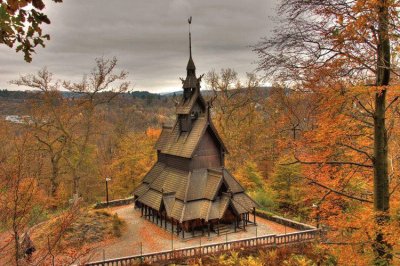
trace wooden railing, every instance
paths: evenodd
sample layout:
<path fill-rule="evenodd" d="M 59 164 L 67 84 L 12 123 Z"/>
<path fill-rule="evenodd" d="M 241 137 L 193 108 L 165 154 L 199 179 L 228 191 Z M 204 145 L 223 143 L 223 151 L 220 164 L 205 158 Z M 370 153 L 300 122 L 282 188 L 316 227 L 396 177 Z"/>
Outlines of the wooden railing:
<path fill-rule="evenodd" d="M 319 236 L 320 230 L 318 229 L 311 229 L 303 231 L 285 234 L 275 235 L 268 235 L 225 242 L 185 248 L 159 252 L 117 258 L 87 263 L 86 266 L 107 266 L 130 265 L 135 265 L 143 262 L 150 263 L 163 262 L 173 260 L 185 259 L 186 258 L 210 255 L 215 255 L 234 250 L 260 248 L 274 247 L 276 246 L 296 243 L 300 243 L 314 240 Z"/>

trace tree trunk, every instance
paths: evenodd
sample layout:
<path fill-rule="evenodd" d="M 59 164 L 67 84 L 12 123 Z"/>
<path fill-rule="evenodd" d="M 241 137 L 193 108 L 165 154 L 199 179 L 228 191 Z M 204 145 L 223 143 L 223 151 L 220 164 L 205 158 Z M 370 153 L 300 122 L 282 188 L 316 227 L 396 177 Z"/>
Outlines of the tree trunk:
<path fill-rule="evenodd" d="M 388 30 L 388 23 L 389 13 L 387 0 L 380 0 L 378 8 L 378 39 L 377 62 L 376 85 L 380 87 L 380 91 L 376 93 L 375 98 L 374 127 L 374 208 L 376 212 L 376 222 L 379 228 L 389 221 L 389 188 L 388 165 L 388 137 L 385 122 L 386 100 L 386 90 L 385 86 L 389 85 L 390 77 L 390 44 Z M 376 257 L 375 263 L 381 265 L 389 265 L 392 258 L 391 252 L 392 248 L 385 240 L 384 233 L 378 229 L 374 246 Z"/>
<path fill-rule="evenodd" d="M 59 162 L 59 158 L 54 158 L 54 156 L 51 160 L 52 167 L 52 171 L 50 183 L 50 196 L 54 198 L 56 195 L 57 190 L 58 188 L 58 184 L 57 182 L 59 170 L 58 164 Z"/>
<path fill-rule="evenodd" d="M 73 199 L 74 203 L 78 201 L 79 197 L 79 187 L 80 177 L 74 173 L 76 172 L 74 170 L 73 179 Z"/>

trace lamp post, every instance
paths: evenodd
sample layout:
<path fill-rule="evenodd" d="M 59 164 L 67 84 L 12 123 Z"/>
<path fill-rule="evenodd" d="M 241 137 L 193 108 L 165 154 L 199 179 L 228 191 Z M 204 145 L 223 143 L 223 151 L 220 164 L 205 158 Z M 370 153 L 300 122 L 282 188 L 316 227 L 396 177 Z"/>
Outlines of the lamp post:
<path fill-rule="evenodd" d="M 321 227 L 320 226 L 319 224 L 320 222 L 320 207 L 319 203 L 315 204 L 314 202 L 312 205 L 312 208 L 316 209 L 316 218 L 317 228 Z"/>
<path fill-rule="evenodd" d="M 106 177 L 105 179 L 106 189 L 106 198 L 107 208 L 109 204 L 109 200 L 108 187 L 108 182 L 111 181 L 111 178 Z"/>

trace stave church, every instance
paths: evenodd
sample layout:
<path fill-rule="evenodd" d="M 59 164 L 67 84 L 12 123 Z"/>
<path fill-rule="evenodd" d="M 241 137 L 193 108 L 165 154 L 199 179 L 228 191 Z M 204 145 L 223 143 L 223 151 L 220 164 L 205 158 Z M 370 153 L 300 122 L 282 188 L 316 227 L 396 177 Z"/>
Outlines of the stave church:
<path fill-rule="evenodd" d="M 245 192 L 244 188 L 224 166 L 225 156 L 228 151 L 211 120 L 211 105 L 203 97 L 200 90 L 201 77 L 196 77 L 196 68 L 192 58 L 191 35 L 189 30 L 189 58 L 186 69 L 186 78 L 182 79 L 183 91 L 180 101 L 176 104 L 176 120 L 172 126 L 163 125 L 161 134 L 155 146 L 157 154 L 157 161 L 151 169 L 144 177 L 141 183 L 134 191 L 135 207 L 140 209 L 142 217 L 146 218 L 164 228 L 185 238 L 185 233 L 193 236 L 199 232 L 203 235 L 212 233 L 219 234 L 229 231 L 245 230 L 249 224 L 256 225 L 255 209 L 257 205 Z"/>

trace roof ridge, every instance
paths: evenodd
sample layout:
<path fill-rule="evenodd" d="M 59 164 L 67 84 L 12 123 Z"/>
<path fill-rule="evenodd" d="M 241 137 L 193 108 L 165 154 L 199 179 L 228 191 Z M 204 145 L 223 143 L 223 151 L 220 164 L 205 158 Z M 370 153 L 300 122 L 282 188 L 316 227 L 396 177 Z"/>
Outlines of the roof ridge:
<path fill-rule="evenodd" d="M 238 200 L 237 202 L 234 198 L 230 199 L 240 205 L 243 209 L 248 210 L 245 206 L 243 206 Z"/>
<path fill-rule="evenodd" d="M 225 171 L 240 187 L 240 189 L 241 187 L 244 193 L 246 191 L 243 187 L 237 179 L 236 181 L 236 179 L 224 166 L 223 171 Z M 225 178 L 224 174 L 223 177 L 224 178 Z M 240 191 L 239 193 L 241 193 Z"/>

